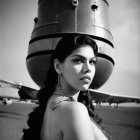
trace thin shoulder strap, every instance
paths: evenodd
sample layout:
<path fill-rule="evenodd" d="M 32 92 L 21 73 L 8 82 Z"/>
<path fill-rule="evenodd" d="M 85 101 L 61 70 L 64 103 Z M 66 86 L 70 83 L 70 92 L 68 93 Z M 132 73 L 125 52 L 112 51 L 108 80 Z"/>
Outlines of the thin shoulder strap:
<path fill-rule="evenodd" d="M 58 105 L 64 101 L 75 101 L 73 97 L 60 97 L 62 98 L 58 98 L 57 100 L 51 102 L 50 105 L 51 110 L 55 110 L 58 106 Z"/>

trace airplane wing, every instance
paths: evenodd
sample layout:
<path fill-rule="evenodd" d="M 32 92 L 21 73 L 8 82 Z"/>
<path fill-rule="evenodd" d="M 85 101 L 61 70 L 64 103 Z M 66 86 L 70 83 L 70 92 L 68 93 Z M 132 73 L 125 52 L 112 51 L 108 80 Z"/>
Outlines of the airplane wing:
<path fill-rule="evenodd" d="M 17 89 L 20 89 L 21 85 L 21 84 L 14 82 L 2 80 L 0 78 L 0 87 L 3 88 L 9 87 Z"/>
<path fill-rule="evenodd" d="M 0 87 L 3 88 L 7 88 L 8 87 L 18 89 L 18 93 L 21 99 L 30 99 L 37 100 L 37 96 L 38 90 L 25 86 L 16 82 L 7 81 L 3 80 L 0 79 Z"/>
<path fill-rule="evenodd" d="M 94 90 L 90 90 L 90 96 L 93 101 L 98 104 L 103 103 L 110 103 L 108 104 L 117 103 L 115 104 L 124 103 L 131 103 L 129 102 L 133 103 L 131 102 L 136 103 L 140 103 L 140 98 L 136 97 L 125 96 L 115 95 L 108 94 L 98 91 Z"/>

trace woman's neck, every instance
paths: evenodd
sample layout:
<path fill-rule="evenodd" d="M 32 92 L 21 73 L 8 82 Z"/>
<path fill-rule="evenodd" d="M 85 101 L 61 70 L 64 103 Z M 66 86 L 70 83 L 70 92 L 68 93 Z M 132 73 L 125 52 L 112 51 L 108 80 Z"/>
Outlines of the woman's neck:
<path fill-rule="evenodd" d="M 61 85 L 56 85 L 56 90 L 54 94 L 56 94 L 62 96 L 69 97 L 73 97 L 75 100 L 76 102 L 79 95 L 79 92 L 81 91 L 75 90 L 72 88 L 67 88 Z"/>

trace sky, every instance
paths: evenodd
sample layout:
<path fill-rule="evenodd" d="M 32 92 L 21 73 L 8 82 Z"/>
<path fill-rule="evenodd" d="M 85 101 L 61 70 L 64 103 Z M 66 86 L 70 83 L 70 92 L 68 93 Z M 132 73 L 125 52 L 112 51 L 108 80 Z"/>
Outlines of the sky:
<path fill-rule="evenodd" d="M 139 19 L 140 11 L 140 0 L 109 0 L 109 15 L 111 30 L 113 37 L 113 42 L 115 49 L 115 65 L 112 73 L 109 79 L 99 90 L 112 94 L 133 96 L 136 97 L 140 97 L 140 62 L 139 64 L 140 57 L 139 52 L 140 54 L 140 17 Z M 26 66 L 26 59 L 28 46 L 32 30 L 33 32 L 33 19 L 37 16 L 37 12 L 38 0 L 0 0 L 0 79 L 11 81 L 20 82 L 27 86 L 38 89 L 38 86 L 33 82 L 28 73 Z M 0 95 L 18 96 L 17 90 L 9 88 L 0 89 Z"/>

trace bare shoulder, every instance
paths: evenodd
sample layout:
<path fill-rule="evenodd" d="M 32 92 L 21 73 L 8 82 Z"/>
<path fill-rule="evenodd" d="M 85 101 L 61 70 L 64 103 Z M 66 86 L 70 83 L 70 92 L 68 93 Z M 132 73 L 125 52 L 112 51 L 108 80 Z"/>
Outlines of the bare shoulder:
<path fill-rule="evenodd" d="M 88 115 L 88 113 L 87 109 L 85 105 L 79 102 L 65 102 L 61 107 L 63 111 L 64 114 L 68 113 L 70 116 L 76 115 L 75 118 L 77 115 L 77 114 L 81 115 L 79 114 L 84 115 Z"/>
<path fill-rule="evenodd" d="M 60 120 L 61 129 L 63 133 L 65 139 L 68 140 L 72 139 L 75 140 L 84 140 L 86 139 L 91 140 L 91 139 L 93 140 L 93 133 L 90 120 L 86 106 L 84 104 L 77 102 L 65 102 L 67 103 L 63 103 L 60 108 L 61 108 L 61 122 Z"/>
<path fill-rule="evenodd" d="M 56 112 L 56 113 L 60 113 L 62 116 L 64 112 L 65 115 L 66 113 L 70 114 L 73 113 L 71 114 L 75 113 L 78 114 L 76 113 L 81 113 L 88 114 L 88 113 L 87 109 L 85 105 L 79 102 L 72 102 L 65 100 L 60 101 L 62 100 L 58 101 L 59 102 L 55 103 L 56 107 L 55 106 Z"/>
<path fill-rule="evenodd" d="M 89 121 L 89 116 L 88 111 L 85 105 L 79 102 L 69 102 L 64 104 L 63 103 L 62 109 L 63 107 L 62 111 L 63 109 L 62 115 L 62 119 L 63 117 L 65 121 L 66 119 L 65 125 L 69 125 L 69 123 L 70 121 L 72 125 L 73 122 L 73 126 L 77 125 L 79 126 L 85 123 L 88 123 Z"/>

